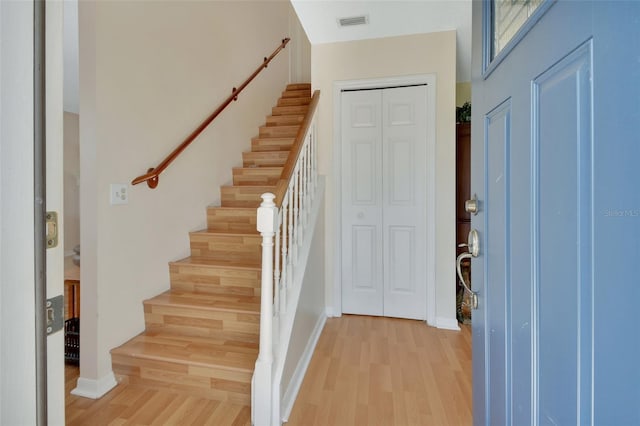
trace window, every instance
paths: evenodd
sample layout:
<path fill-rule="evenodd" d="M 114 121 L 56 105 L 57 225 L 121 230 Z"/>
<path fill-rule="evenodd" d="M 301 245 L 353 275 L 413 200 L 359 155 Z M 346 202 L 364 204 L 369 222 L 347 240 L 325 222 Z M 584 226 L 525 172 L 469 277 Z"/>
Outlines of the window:
<path fill-rule="evenodd" d="M 495 0 L 493 4 L 492 22 L 493 34 L 492 59 L 501 51 L 516 34 L 542 2 L 544 0 Z"/>
<path fill-rule="evenodd" d="M 485 3 L 484 16 L 484 71 L 485 78 L 520 40 L 552 4 L 555 0 L 493 0 Z"/>

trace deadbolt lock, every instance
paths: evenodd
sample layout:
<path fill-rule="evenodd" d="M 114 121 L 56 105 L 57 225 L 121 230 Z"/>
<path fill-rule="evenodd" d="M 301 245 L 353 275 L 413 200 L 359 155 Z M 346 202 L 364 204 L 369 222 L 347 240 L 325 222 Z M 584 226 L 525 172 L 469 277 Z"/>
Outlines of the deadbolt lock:
<path fill-rule="evenodd" d="M 465 211 L 474 215 L 477 215 L 478 211 L 478 202 L 476 194 L 474 194 L 472 198 L 473 199 L 467 200 L 465 202 Z"/>

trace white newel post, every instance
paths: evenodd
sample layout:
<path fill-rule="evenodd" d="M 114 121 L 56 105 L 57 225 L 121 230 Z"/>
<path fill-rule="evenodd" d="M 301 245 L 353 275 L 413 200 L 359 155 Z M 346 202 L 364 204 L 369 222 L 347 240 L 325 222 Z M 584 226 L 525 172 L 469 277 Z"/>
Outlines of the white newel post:
<path fill-rule="evenodd" d="M 258 426 L 270 426 L 272 410 L 272 396 L 273 332 L 273 241 L 277 225 L 278 210 L 274 202 L 275 195 L 271 193 L 266 193 L 262 195 L 263 202 L 257 210 L 257 229 L 263 237 L 262 246 L 261 304 L 260 323 L 260 340 L 259 353 L 255 368 L 253 386 L 253 425 Z"/>

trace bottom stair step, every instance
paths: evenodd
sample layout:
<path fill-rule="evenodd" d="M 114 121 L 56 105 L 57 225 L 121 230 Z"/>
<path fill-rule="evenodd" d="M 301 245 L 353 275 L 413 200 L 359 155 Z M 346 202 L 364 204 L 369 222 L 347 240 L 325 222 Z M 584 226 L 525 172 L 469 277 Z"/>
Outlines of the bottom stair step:
<path fill-rule="evenodd" d="M 241 342 L 230 340 L 171 335 L 146 331 L 111 351 L 114 373 L 119 377 L 118 381 L 187 392 L 212 399 L 246 405 L 250 405 L 250 386 L 258 350 L 258 343 Z"/>

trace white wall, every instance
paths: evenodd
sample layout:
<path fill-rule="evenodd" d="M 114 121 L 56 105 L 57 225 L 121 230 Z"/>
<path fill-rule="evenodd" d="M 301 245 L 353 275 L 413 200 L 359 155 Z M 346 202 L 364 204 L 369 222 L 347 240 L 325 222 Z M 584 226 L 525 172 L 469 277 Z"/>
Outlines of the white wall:
<path fill-rule="evenodd" d="M 64 112 L 63 132 L 64 156 L 63 160 L 64 168 L 64 252 L 71 252 L 76 245 L 80 244 L 80 217 L 79 194 L 80 177 L 79 138 L 79 118 L 78 114 L 68 112 Z"/>
<path fill-rule="evenodd" d="M 2 2 L 0 7 L 0 94 L 0 219 L 0 425 L 35 424 L 36 419 L 35 370 L 34 272 L 34 241 L 33 218 L 34 207 L 33 152 L 33 2 Z"/>
<path fill-rule="evenodd" d="M 339 272 L 334 269 L 334 253 L 337 230 L 334 223 L 336 216 L 334 170 L 338 165 L 334 164 L 333 117 L 333 85 L 335 81 L 365 79 L 420 74 L 436 74 L 436 80 L 436 255 L 435 261 L 436 289 L 436 325 L 456 327 L 455 314 L 455 117 L 456 34 L 454 30 L 444 32 L 350 42 L 312 45 L 312 82 L 314 89 L 320 89 L 322 93 L 319 108 L 319 172 L 328 176 L 326 206 L 326 251 L 327 306 L 335 306 L 333 284 Z"/>
<path fill-rule="evenodd" d="M 168 262 L 189 256 L 188 231 L 205 228 L 206 205 L 220 203 L 219 185 L 231 183 L 231 166 L 241 165 L 241 151 L 249 149 L 250 142 L 284 88 L 289 76 L 288 54 L 280 54 L 269 66 L 216 121 L 161 177 L 159 187 L 153 191 L 144 184 L 129 188 L 129 205 L 109 206 L 109 183 L 126 183 L 157 164 L 257 67 L 288 34 L 289 2 L 204 2 L 198 1 L 130 2 L 97 2 L 82 0 L 79 5 L 80 25 L 80 112 L 82 291 L 81 378 L 102 393 L 101 383 L 109 382 L 111 373 L 110 351 L 144 329 L 142 301 L 169 289 Z"/>

